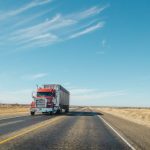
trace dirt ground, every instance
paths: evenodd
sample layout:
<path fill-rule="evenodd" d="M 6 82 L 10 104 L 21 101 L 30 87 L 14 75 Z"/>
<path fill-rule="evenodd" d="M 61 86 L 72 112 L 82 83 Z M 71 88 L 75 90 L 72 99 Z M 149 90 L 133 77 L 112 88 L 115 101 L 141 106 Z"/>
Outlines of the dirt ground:
<path fill-rule="evenodd" d="M 150 127 L 150 108 L 96 108 L 97 111 L 99 111 L 107 113 L 123 118 L 127 120 L 129 120 L 136 123 L 144 125 Z"/>
<path fill-rule="evenodd" d="M 110 108 L 104 107 L 97 107 L 96 106 L 95 111 L 99 112 L 103 112 L 107 113 L 123 118 L 127 120 L 129 120 L 136 123 L 144 125 L 148 127 L 150 127 L 150 108 L 122 108 L 108 107 Z M 29 113 L 30 106 L 28 105 L 11 104 L 0 104 L 0 116 L 15 115 L 23 114 L 25 113 Z"/>
<path fill-rule="evenodd" d="M 10 115 L 17 114 L 28 113 L 29 111 L 29 105 L 25 105 L 13 104 L 0 104 L 0 116 Z"/>

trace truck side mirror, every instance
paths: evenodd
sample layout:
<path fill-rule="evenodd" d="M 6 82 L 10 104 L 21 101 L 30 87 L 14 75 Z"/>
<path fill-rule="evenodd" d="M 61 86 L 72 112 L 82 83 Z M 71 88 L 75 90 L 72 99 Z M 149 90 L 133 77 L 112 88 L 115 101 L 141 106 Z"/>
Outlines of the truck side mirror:
<path fill-rule="evenodd" d="M 32 92 L 32 98 L 35 98 L 35 92 Z"/>

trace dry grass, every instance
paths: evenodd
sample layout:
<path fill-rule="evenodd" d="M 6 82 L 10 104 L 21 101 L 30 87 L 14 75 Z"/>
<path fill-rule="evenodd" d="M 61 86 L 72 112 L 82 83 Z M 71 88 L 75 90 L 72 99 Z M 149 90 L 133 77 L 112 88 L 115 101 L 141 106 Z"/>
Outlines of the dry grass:
<path fill-rule="evenodd" d="M 139 124 L 145 125 L 149 127 L 150 127 L 150 107 L 149 109 L 147 108 L 148 109 L 144 108 L 98 108 L 96 109 L 102 111 L 100 112 L 105 112 L 119 117 L 135 122 Z"/>
<path fill-rule="evenodd" d="M 29 111 L 29 106 L 27 105 L 11 104 L 0 104 L 0 116 L 11 115 L 20 114 L 24 113 L 28 113 Z"/>

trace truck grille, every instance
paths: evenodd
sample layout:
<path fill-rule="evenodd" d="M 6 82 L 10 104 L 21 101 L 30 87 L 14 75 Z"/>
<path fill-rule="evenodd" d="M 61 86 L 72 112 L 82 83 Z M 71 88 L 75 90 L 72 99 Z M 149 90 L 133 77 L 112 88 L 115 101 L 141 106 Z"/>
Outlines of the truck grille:
<path fill-rule="evenodd" d="M 45 108 L 45 100 L 43 99 L 37 99 L 36 102 L 36 107 L 39 108 Z"/>

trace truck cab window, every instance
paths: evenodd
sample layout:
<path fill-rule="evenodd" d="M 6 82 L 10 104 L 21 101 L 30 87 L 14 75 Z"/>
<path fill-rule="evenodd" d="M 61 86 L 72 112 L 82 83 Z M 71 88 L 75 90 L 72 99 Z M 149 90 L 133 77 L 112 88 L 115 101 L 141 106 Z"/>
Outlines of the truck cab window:
<path fill-rule="evenodd" d="M 53 93 L 49 92 L 38 92 L 37 95 L 38 97 L 43 96 L 53 96 Z"/>

